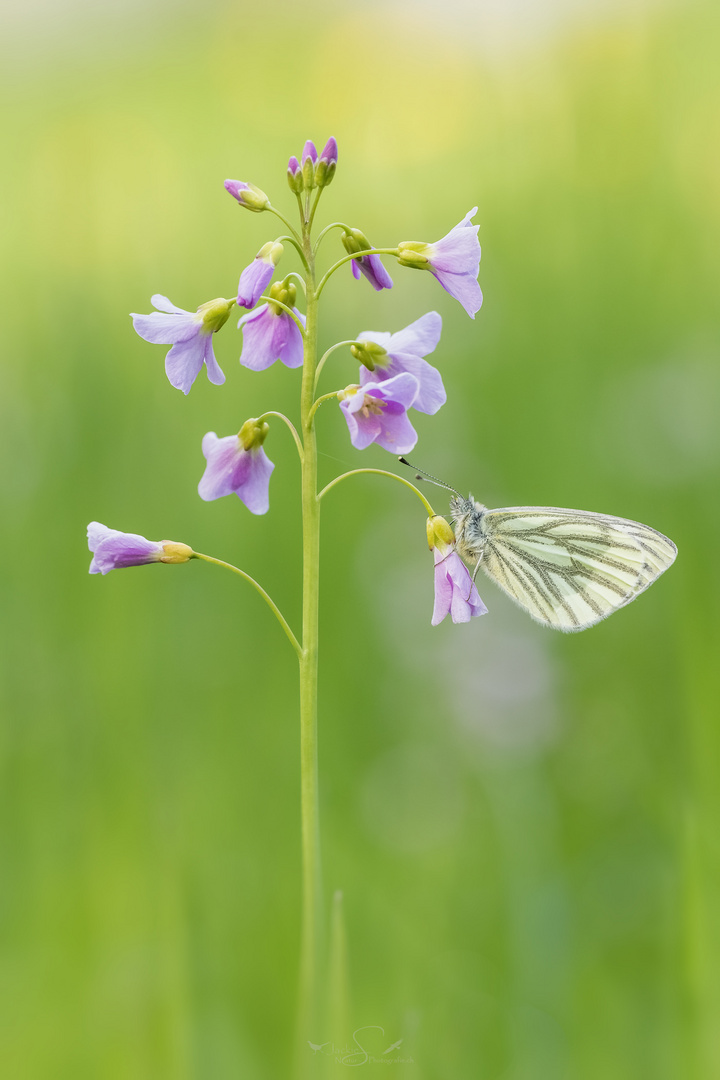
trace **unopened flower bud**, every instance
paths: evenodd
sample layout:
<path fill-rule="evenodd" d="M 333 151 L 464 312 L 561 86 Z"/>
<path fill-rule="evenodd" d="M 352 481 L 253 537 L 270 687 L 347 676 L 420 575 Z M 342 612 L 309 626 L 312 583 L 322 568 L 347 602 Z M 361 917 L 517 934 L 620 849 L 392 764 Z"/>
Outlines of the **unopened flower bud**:
<path fill-rule="evenodd" d="M 238 437 L 243 449 L 247 451 L 262 446 L 266 438 L 269 431 L 269 426 L 267 422 L 251 418 L 246 421 L 241 428 Z"/>
<path fill-rule="evenodd" d="M 223 298 L 217 298 L 201 305 L 197 310 L 198 314 L 202 314 L 202 333 L 209 334 L 216 332 L 224 325 L 235 302 L 233 299 L 229 301 Z"/>
<path fill-rule="evenodd" d="M 423 269 L 430 269 L 429 258 L 426 253 L 430 245 L 422 242 L 401 242 L 398 246 L 398 261 L 401 265 L 412 268 Z"/>
<path fill-rule="evenodd" d="M 353 228 L 353 229 L 343 232 L 341 238 L 344 246 L 348 254 L 353 254 L 371 249 L 371 245 L 367 237 L 359 229 Z"/>
<path fill-rule="evenodd" d="M 240 205 L 253 212 L 260 212 L 270 208 L 270 202 L 268 196 L 259 188 L 255 185 L 240 181 L 232 180 L 226 180 L 224 184 L 227 191 L 237 200 Z"/>
<path fill-rule="evenodd" d="M 295 156 L 289 158 L 287 175 L 289 187 L 292 191 L 297 194 L 301 193 L 303 189 L 303 176 L 300 164 Z"/>
<path fill-rule="evenodd" d="M 303 150 L 302 163 L 303 185 L 306 191 L 312 190 L 315 186 L 315 165 L 317 161 L 317 151 L 312 141 L 308 140 Z"/>
<path fill-rule="evenodd" d="M 165 541 L 160 543 L 162 544 L 163 555 L 158 560 L 164 563 L 183 563 L 190 560 L 194 554 L 193 549 L 186 544 L 178 542 Z"/>
<path fill-rule="evenodd" d="M 330 184 L 335 174 L 338 156 L 337 144 L 335 138 L 331 137 L 326 144 L 321 154 L 318 162 L 315 168 L 315 181 L 318 187 L 322 188 Z"/>
<path fill-rule="evenodd" d="M 339 401 L 343 401 L 356 395 L 361 388 L 359 384 L 350 384 L 343 389 L 337 392 L 337 397 Z"/>
<path fill-rule="evenodd" d="M 294 308 L 296 297 L 296 286 L 287 278 L 280 282 L 275 282 L 268 291 L 271 307 L 273 301 L 277 301 L 290 308 Z M 275 305 L 275 311 L 277 315 L 283 310 Z"/>
<path fill-rule="evenodd" d="M 437 515 L 427 519 L 427 533 L 428 545 L 431 551 L 437 547 L 443 554 L 447 553 L 455 542 L 455 537 L 452 528 L 444 517 Z"/>
<path fill-rule="evenodd" d="M 387 351 L 383 347 L 372 341 L 362 341 L 351 345 L 350 350 L 353 356 L 370 371 L 374 371 L 378 367 L 385 367 L 389 361 Z"/>

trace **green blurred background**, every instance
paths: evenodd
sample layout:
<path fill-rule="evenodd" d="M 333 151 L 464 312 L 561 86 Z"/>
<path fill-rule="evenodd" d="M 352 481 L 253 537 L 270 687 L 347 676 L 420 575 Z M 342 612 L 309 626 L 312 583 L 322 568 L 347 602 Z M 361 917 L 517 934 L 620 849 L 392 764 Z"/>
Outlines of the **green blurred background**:
<path fill-rule="evenodd" d="M 398 487 L 368 478 L 339 487 L 323 506 L 320 762 L 325 895 L 343 889 L 349 1003 L 342 1029 L 306 1032 L 308 1041 L 346 1046 L 356 1028 L 373 1055 L 400 1039 L 409 1063 L 366 1067 L 415 1080 L 713 1080 L 720 1075 L 720 701 L 718 546 L 720 167 L 720 23 L 718 5 L 583 2 L 391 3 L 41 5 L 4 8 L 2 57 L 3 369 L 0 413 L 2 536 L 0 864 L 0 1073 L 11 1080 L 272 1080 L 289 1076 L 299 933 L 299 785 L 295 658 L 253 591 L 218 569 L 200 564 L 87 576 L 86 522 L 184 541 L 257 574 L 297 626 L 300 566 L 297 464 L 288 434 L 275 425 L 266 448 L 276 463 L 268 517 L 254 518 L 233 498 L 204 505 L 196 495 L 204 432 L 228 433 L 269 407 L 296 414 L 299 375 L 279 366 L 260 376 L 238 367 L 240 338 L 230 322 L 215 341 L 228 381 L 221 391 L 201 376 L 187 399 L 166 382 L 162 348 L 141 342 L 128 320 L 158 290 L 186 308 L 233 291 L 240 270 L 276 229 L 263 215 L 242 214 L 221 187 L 226 176 L 255 181 L 287 210 L 286 161 L 309 138 L 338 137 L 340 166 L 318 217 L 356 223 L 378 244 L 439 237 L 478 203 L 485 305 L 473 323 L 430 276 L 390 267 L 396 288 L 380 295 L 342 271 L 324 293 L 321 345 L 370 329 L 395 330 L 435 307 L 445 322 L 436 356 L 450 400 L 436 417 L 417 416 L 416 462 L 490 505 L 555 504 L 629 516 L 668 532 L 681 551 L 675 568 L 638 602 L 587 633 L 569 637 L 542 630 L 484 580 L 489 615 L 466 626 L 431 627 L 432 580 L 422 509 Z M 339 409 L 319 413 L 323 483 L 347 467 L 393 464 L 383 450 L 353 451 Z M 325 390 L 355 379 L 355 365 L 338 353 L 322 378 Z"/>

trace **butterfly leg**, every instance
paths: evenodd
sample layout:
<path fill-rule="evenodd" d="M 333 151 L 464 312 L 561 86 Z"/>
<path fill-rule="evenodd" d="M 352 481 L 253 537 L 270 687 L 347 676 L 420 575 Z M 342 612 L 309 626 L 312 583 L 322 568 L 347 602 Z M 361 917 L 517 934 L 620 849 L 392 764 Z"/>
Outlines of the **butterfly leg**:
<path fill-rule="evenodd" d="M 472 579 L 473 583 L 474 583 L 482 561 L 483 553 L 481 553 L 478 559 L 474 570 L 472 575 Z"/>

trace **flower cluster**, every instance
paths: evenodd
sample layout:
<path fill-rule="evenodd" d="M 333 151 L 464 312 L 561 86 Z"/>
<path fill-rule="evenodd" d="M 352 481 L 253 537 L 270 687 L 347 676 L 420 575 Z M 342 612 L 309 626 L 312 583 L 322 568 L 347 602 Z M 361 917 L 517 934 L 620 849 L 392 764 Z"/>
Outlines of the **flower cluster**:
<path fill-rule="evenodd" d="M 187 395 L 204 365 L 210 382 L 219 386 L 226 381 L 213 350 L 213 336 L 227 323 L 233 305 L 244 311 L 236 324 L 242 333 L 239 364 L 254 372 L 264 371 L 279 361 L 288 369 L 309 366 L 315 382 L 332 347 L 315 371 L 314 343 L 316 331 L 308 326 L 306 316 L 297 306 L 297 278 L 308 292 L 308 315 L 312 289 L 315 304 L 331 274 L 347 261 L 355 279 L 365 278 L 376 291 L 393 288 L 393 281 L 380 256 L 394 257 L 400 267 L 427 270 L 473 319 L 483 301 L 477 279 L 481 254 L 474 208 L 440 240 L 434 242 L 404 241 L 393 247 L 374 248 L 363 229 L 337 221 L 322 231 L 313 249 L 309 237 L 319 198 L 335 177 L 338 160 L 337 141 L 331 137 L 319 154 L 313 142 L 307 140 L 300 157 L 290 156 L 286 179 L 301 212 L 301 236 L 273 205 L 268 195 L 253 183 L 229 178 L 224 186 L 240 208 L 282 219 L 283 232 L 266 240 L 250 263 L 242 269 L 235 297 L 205 301 L 194 311 L 175 306 L 165 295 L 152 295 L 153 313 L 132 315 L 134 329 L 145 341 L 171 346 L 164 361 L 169 382 Z M 374 444 L 395 455 L 411 452 L 419 439 L 410 417 L 411 410 L 433 416 L 448 399 L 440 371 L 426 360 L 441 342 L 442 318 L 432 310 L 397 331 L 361 331 L 350 344 L 350 353 L 360 366 L 356 382 L 311 401 L 311 411 L 302 415 L 306 430 L 320 402 L 335 397 L 345 419 L 352 445 L 360 451 Z M 263 449 L 270 427 L 262 416 L 244 421 L 238 433 L 221 437 L 211 430 L 201 440 L 206 466 L 198 486 L 199 496 L 208 502 L 235 493 L 252 514 L 265 514 L 269 507 L 269 482 L 274 466 Z M 455 549 L 450 526 L 433 517 L 436 596 L 433 624 L 450 613 L 454 621 L 465 621 L 485 610 L 469 575 Z M 93 573 L 156 561 L 185 561 L 193 555 L 190 548 L 117 532 L 93 522 L 88 532 Z M 337 226 L 344 253 L 318 283 L 312 269 L 321 239 Z M 294 246 L 309 277 L 291 272 L 273 282 L 277 268 Z M 286 417 L 282 417 L 292 430 L 299 448 L 302 440 Z"/>
<path fill-rule="evenodd" d="M 334 137 L 329 138 L 319 158 L 314 144 L 311 140 L 307 141 L 303 150 L 301 163 L 296 156 L 290 156 L 287 173 L 290 189 L 296 194 L 311 191 L 315 188 L 327 187 L 332 181 L 335 174 L 338 157 L 338 150 L 336 141 Z"/>

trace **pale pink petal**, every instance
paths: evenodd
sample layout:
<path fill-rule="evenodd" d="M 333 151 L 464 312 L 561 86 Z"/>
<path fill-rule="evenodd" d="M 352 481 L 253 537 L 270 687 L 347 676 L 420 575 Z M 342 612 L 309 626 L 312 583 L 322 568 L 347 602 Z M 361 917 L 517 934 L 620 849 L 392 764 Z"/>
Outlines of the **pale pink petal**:
<path fill-rule="evenodd" d="M 165 370 L 170 383 L 187 395 L 202 367 L 205 357 L 205 350 L 207 337 L 198 334 L 188 341 L 176 343 L 168 353 L 165 360 Z"/>

